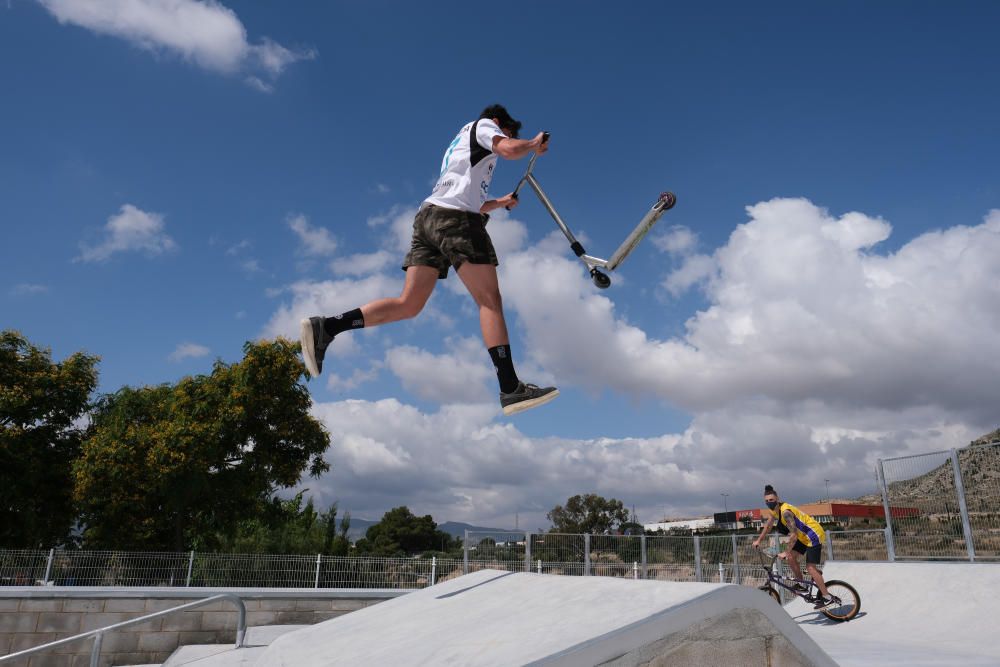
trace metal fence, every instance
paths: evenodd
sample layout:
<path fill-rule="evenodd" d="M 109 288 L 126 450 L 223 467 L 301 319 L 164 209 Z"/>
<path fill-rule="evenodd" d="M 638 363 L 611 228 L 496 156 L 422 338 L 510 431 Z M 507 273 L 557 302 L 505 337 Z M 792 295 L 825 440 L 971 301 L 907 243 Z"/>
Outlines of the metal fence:
<path fill-rule="evenodd" d="M 122 552 L 59 550 L 39 551 L 19 550 L 0 550 L 0 586 L 180 587 L 247 588 L 377 588 L 410 589 L 421 588 L 463 573 L 466 569 L 461 559 L 416 558 L 336 557 L 305 555 Z"/>
<path fill-rule="evenodd" d="M 467 531 L 464 541 L 464 561 L 471 572 L 482 557 L 492 559 L 500 569 L 577 576 L 604 576 L 675 581 L 723 582 L 754 586 L 761 585 L 766 579 L 758 553 L 752 545 L 757 535 L 737 534 L 678 536 L 633 536 L 543 533 L 499 533 Z M 836 542 L 845 555 L 867 560 L 886 560 L 886 550 L 883 531 L 841 531 L 836 534 Z M 871 536 L 873 532 L 883 536 L 881 541 Z M 828 545 L 832 543 L 834 532 L 828 534 Z M 864 533 L 854 538 L 854 532 Z"/>
<path fill-rule="evenodd" d="M 910 456 L 879 459 L 877 470 L 887 522 L 887 550 L 889 559 L 957 559 L 975 561 L 1000 560 L 1000 442 Z"/>
<path fill-rule="evenodd" d="M 469 533 L 465 536 L 463 558 L 392 558 L 301 555 L 185 553 L 154 553 L 60 550 L 0 550 L 0 586 L 26 586 L 39 585 L 116 587 L 363 588 L 418 589 L 479 570 L 488 569 L 579 576 L 596 576 L 673 581 L 723 582 L 757 586 L 765 579 L 756 551 L 751 547 L 755 535 L 634 536 L 539 533 Z M 828 532 L 827 553 L 832 551 L 839 559 L 883 560 L 887 558 L 885 531 Z"/>

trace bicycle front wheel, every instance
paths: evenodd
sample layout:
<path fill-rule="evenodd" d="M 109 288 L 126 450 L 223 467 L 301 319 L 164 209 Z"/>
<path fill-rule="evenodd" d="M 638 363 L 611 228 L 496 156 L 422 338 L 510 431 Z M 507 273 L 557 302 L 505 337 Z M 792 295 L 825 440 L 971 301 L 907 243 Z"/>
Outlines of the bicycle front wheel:
<path fill-rule="evenodd" d="M 847 621 L 853 619 L 861 609 L 861 601 L 860 596 L 855 588 L 846 582 L 838 580 L 825 581 L 826 587 L 830 595 L 834 598 L 834 603 L 823 609 L 822 613 L 827 617 L 836 621 Z"/>

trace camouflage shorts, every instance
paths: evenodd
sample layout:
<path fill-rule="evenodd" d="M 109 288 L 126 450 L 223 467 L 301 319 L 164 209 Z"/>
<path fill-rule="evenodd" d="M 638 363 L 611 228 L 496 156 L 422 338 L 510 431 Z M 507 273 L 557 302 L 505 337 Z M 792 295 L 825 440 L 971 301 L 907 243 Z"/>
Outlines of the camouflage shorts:
<path fill-rule="evenodd" d="M 402 265 L 404 271 L 410 266 L 429 266 L 438 269 L 440 279 L 446 278 L 450 266 L 457 270 L 465 261 L 474 264 L 490 264 L 497 266 L 498 262 L 492 242 L 485 228 L 488 216 L 483 214 L 431 205 L 423 205 L 414 219 L 411 248 Z"/>

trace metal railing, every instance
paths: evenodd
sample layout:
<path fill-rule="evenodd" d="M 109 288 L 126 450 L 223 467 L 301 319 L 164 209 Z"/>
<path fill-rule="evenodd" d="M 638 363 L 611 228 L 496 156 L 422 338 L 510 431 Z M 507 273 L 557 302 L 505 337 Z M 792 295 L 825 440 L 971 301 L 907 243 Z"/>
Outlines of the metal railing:
<path fill-rule="evenodd" d="M 332 557 L 316 555 L 109 552 L 0 550 L 0 590 L 7 586 L 169 587 L 340 589 L 420 589 L 466 573 L 489 568 L 518 572 L 535 572 L 576 576 L 605 576 L 676 581 L 718 581 L 751 583 L 755 560 L 751 546 L 756 535 L 738 534 L 675 536 L 579 535 L 547 533 L 469 533 L 465 537 L 463 558 Z M 843 560 L 888 560 L 887 543 L 884 531 L 829 531 L 824 555 Z"/>
<path fill-rule="evenodd" d="M 502 533 L 466 531 L 464 543 L 464 572 L 478 570 L 483 557 L 489 558 L 490 567 L 515 571 L 582 576 L 607 576 L 675 581 L 715 581 L 757 586 L 764 580 L 752 545 L 756 534 L 734 534 L 679 536 L 559 534 L 555 533 Z M 860 552 L 868 542 L 849 538 L 850 532 L 839 532 L 838 540 L 845 552 Z M 885 546 L 869 540 L 871 552 L 863 554 L 866 560 L 884 560 Z"/>
<path fill-rule="evenodd" d="M 243 647 L 246 633 L 246 608 L 241 598 L 231 593 L 222 593 L 207 598 L 104 627 L 0 657 L 0 663 L 9 662 L 61 646 L 94 637 L 90 661 L 90 667 L 98 667 L 103 640 L 105 634 L 176 613 L 222 600 L 227 600 L 235 603 L 239 614 L 235 644 L 234 648 L 238 649 Z"/>
<path fill-rule="evenodd" d="M 827 560 L 880 561 L 886 561 L 891 560 L 888 547 L 887 529 L 871 530 L 839 531 L 826 531 L 827 538 L 824 555 Z"/>
<path fill-rule="evenodd" d="M 320 555 L 224 554 L 188 552 L 168 553 L 59 550 L 0 550 L 0 587 L 46 585 L 66 586 L 263 588 L 386 588 L 413 589 L 434 583 L 440 570 L 463 565 L 460 559 L 451 564 L 441 559 L 358 557 L 332 557 Z"/>

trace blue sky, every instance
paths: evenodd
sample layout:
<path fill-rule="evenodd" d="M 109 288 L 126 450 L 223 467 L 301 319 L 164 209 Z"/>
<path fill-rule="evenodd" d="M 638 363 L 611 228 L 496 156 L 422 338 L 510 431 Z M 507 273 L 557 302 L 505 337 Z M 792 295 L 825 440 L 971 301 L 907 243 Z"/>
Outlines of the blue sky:
<path fill-rule="evenodd" d="M 60 358 L 80 349 L 99 355 L 102 392 L 209 371 L 214 358 L 235 362 L 246 339 L 295 334 L 298 317 L 338 312 L 398 291 L 409 220 L 436 178 L 442 153 L 457 129 L 490 103 L 503 102 L 524 124 L 524 134 L 552 131 L 552 147 L 535 172 L 559 211 L 593 254 L 608 256 L 664 189 L 675 191 L 679 202 L 621 268 L 608 292 L 596 292 L 534 196 L 491 222 L 518 367 L 524 379 L 560 385 L 557 402 L 510 420 L 498 414 L 494 380 L 471 304 L 454 275 L 440 286 L 421 318 L 337 339 L 324 377 L 310 383 L 318 414 L 334 435 L 329 476 L 306 484 L 318 499 L 372 519 L 400 503 L 438 519 L 545 525 L 544 512 L 574 493 L 597 492 L 636 505 L 643 520 L 711 512 L 727 491 L 730 507 L 756 504 L 765 481 L 802 503 L 825 495 L 825 478 L 838 496 L 867 494 L 876 457 L 959 445 L 997 425 L 1000 222 L 1000 98 L 995 33 L 1000 7 L 991 2 L 779 3 L 534 3 L 470 6 L 466 3 L 200 2 L 193 0 L 15 0 L 0 4 L 0 326 L 16 328 Z M 490 193 L 509 192 L 527 163 L 500 162 Z"/>

